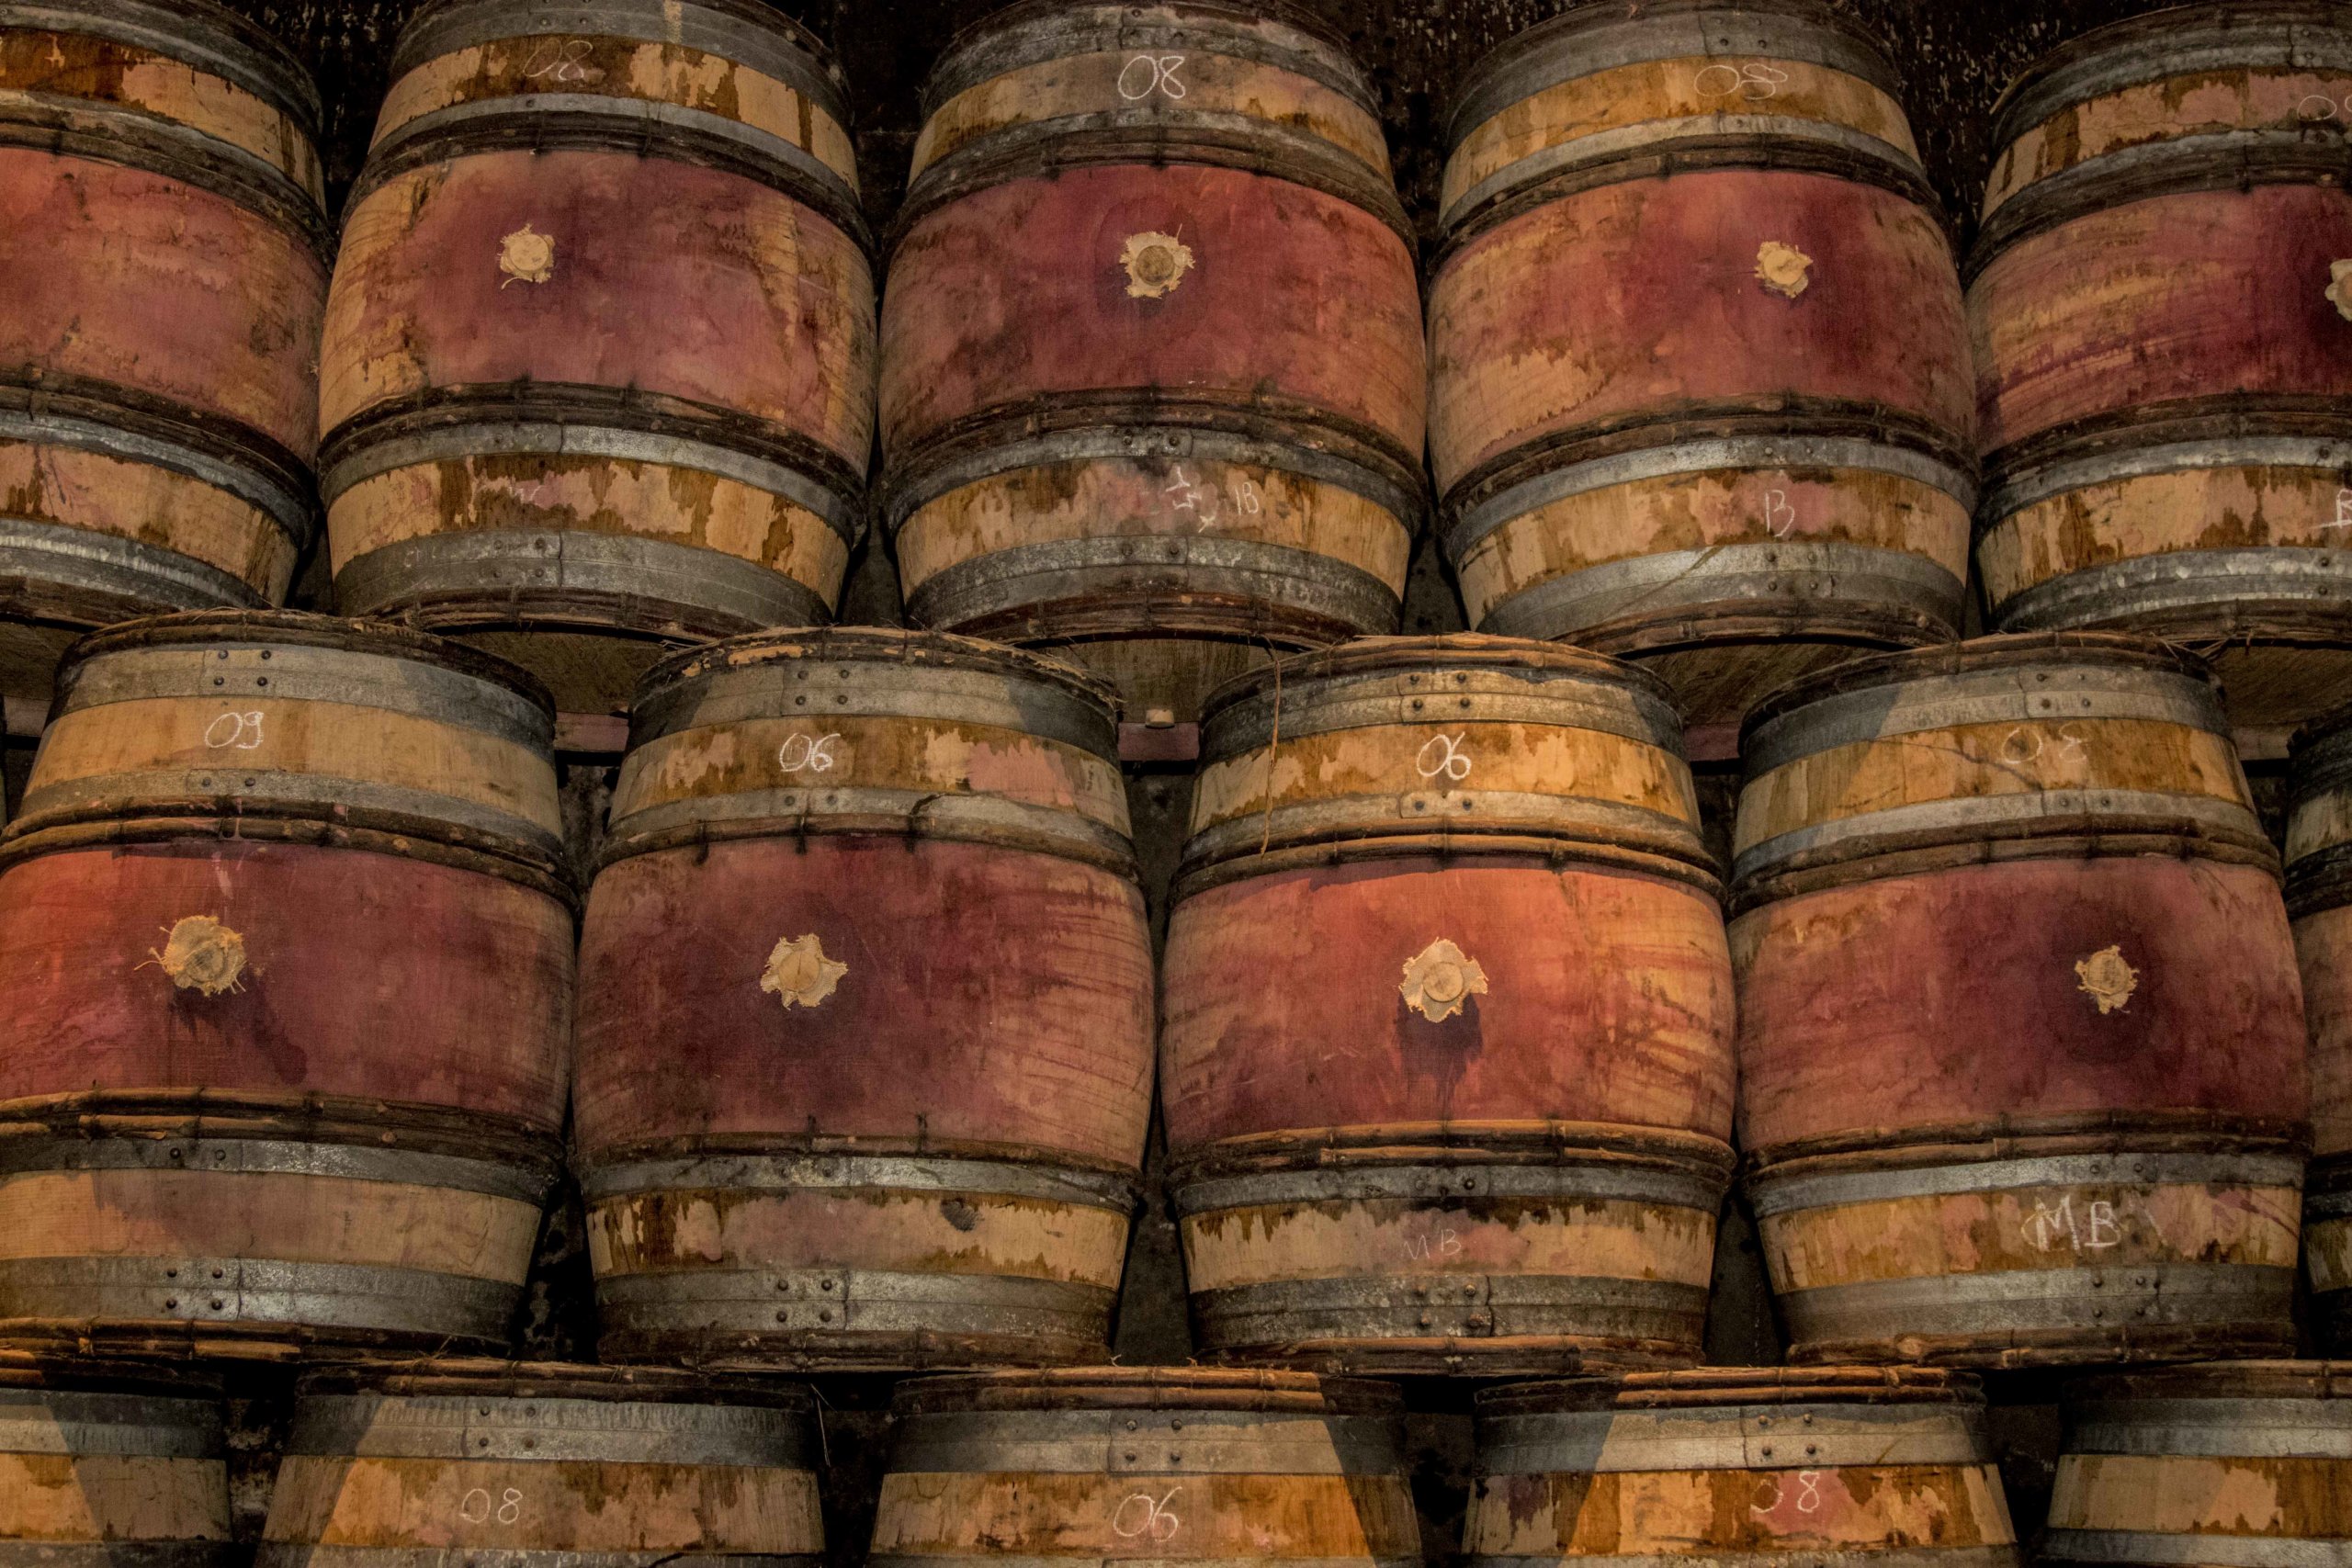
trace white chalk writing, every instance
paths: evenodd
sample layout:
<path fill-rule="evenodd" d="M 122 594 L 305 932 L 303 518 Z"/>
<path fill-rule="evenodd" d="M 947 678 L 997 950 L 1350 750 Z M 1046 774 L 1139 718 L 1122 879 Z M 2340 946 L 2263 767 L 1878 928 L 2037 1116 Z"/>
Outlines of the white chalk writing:
<path fill-rule="evenodd" d="M 205 745 L 213 749 L 256 750 L 264 744 L 264 714 L 258 711 L 231 712 L 220 713 L 209 724 L 203 734 Z"/>
<path fill-rule="evenodd" d="M 830 772 L 838 762 L 831 749 L 833 742 L 841 738 L 837 731 L 819 738 L 798 733 L 789 737 L 779 749 L 778 761 L 781 770 L 787 773 L 808 771 L 818 773 Z"/>
<path fill-rule="evenodd" d="M 1117 88 L 1122 97 L 1129 101 L 1139 101 L 1158 93 L 1171 100 L 1182 100 L 1186 95 L 1186 86 L 1178 74 L 1187 57 L 1180 54 L 1167 55 L 1140 54 L 1129 58 L 1117 78 Z"/>
<path fill-rule="evenodd" d="M 2032 1211 L 2020 1224 L 2025 1239 L 2039 1251 L 2054 1251 L 2063 1247 L 2077 1254 L 2108 1249 L 2120 1244 L 2120 1228 L 2111 1201 L 2088 1199 L 2077 1208 L 2075 1194 L 2063 1195 L 2054 1206 L 2037 1198 Z"/>
<path fill-rule="evenodd" d="M 1173 1539 L 1181 1528 L 1181 1521 L 1170 1509 L 1170 1505 L 1182 1492 L 1179 1486 L 1156 1500 L 1146 1492 L 1129 1495 L 1114 1513 L 1111 1523 L 1114 1533 L 1126 1539 L 1148 1539 L 1155 1542 L 1165 1542 Z"/>
<path fill-rule="evenodd" d="M 1760 101 L 1773 97 L 1789 80 L 1789 73 L 1780 67 L 1759 61 L 1739 64 L 1719 63 L 1702 69 L 1694 78 L 1693 87 L 1702 97 L 1728 97 L 1736 95 L 1746 101 Z"/>
<path fill-rule="evenodd" d="M 1459 783 L 1472 773 L 1473 761 L 1462 749 L 1467 735 L 1465 731 L 1451 736 L 1441 734 L 1431 737 L 1418 752 L 1415 761 L 1416 771 L 1422 778 L 1433 780 L 1442 776 Z"/>

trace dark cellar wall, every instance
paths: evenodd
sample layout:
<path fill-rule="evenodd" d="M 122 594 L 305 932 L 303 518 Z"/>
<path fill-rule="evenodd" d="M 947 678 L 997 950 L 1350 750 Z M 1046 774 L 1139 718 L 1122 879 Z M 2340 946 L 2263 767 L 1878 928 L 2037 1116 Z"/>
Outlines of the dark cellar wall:
<path fill-rule="evenodd" d="M 1888 42 L 1929 171 L 1963 240 L 1989 160 L 1989 113 L 2004 85 L 2046 50 L 2093 27 L 2157 7 L 2151 0 L 1833 0 Z M 1305 0 L 1347 35 L 1375 81 L 1404 196 L 1428 242 L 1443 152 L 1443 116 L 1454 82 L 1474 61 L 1515 32 L 1566 7 L 1555 0 Z M 870 216 L 886 224 L 901 189 L 923 74 L 954 31 L 996 9 L 1002 0 L 788 0 L 780 6 L 832 42 L 847 68 Z M 363 158 L 399 29 L 421 0 L 227 0 L 288 42 L 317 73 L 327 107 L 326 162 L 333 200 L 339 204 Z M 1138 1226 L 1116 1350 L 1127 1363 L 1182 1361 L 1189 1353 L 1173 1230 L 1156 1195 L 1163 1160 L 1155 1129 L 1151 1202 Z M 835 1562 L 858 1560 L 884 1448 L 879 1380 L 829 1384 L 828 1532 Z M 1419 1390 L 1409 1438 L 1431 1561 L 1453 1559 L 1468 1489 L 1469 1432 L 1461 1389 Z M 1716 1363 L 1771 1362 L 1781 1355 L 1750 1227 L 1736 1206 L 1726 1213 L 1707 1350 Z M 2045 1508 L 2057 1432 L 2050 1386 L 2016 1379 L 1995 1381 L 1995 1429 L 2021 1533 L 2030 1538 Z M 593 1344 L 574 1211 L 559 1211 L 543 1243 L 524 1341 L 526 1354 L 587 1356 Z M 242 1530 L 256 1530 L 287 1408 L 287 1382 L 260 1380 L 239 1403 Z M 1131 790 L 1145 864 L 1157 893 L 1174 862 L 1191 788 L 1181 770 L 1140 773 Z M 602 758 L 566 759 L 566 809 L 582 848 L 598 834 L 610 773 Z M 1408 597 L 1408 631 L 1459 629 L 1460 607 L 1425 546 Z M 842 618 L 890 624 L 899 617 L 893 575 L 869 547 L 854 565 Z M 1735 781 L 1725 770 L 1708 769 L 1700 781 L 1714 828 L 1724 829 Z M 325 575 L 313 565 L 296 599 L 322 605 Z M 10 788 L 21 788 L 22 746 L 5 758 Z"/>

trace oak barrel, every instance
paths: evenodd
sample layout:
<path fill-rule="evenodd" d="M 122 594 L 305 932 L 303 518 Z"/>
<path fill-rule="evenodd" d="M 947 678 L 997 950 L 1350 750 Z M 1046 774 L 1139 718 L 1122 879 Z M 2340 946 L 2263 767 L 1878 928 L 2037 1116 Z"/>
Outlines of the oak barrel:
<path fill-rule="evenodd" d="M 887 508 L 910 616 L 921 625 L 1063 650 L 1116 682 L 1133 719 L 1190 720 L 1216 681 L 1283 651 L 1396 628 L 1412 539 L 1423 511 L 1424 354 L 1414 254 L 1368 82 L 1343 48 L 1304 9 L 1240 0 L 1032 0 L 994 14 L 959 37 L 932 73 L 882 314 L 881 418 Z"/>
<path fill-rule="evenodd" d="M 210 1346 L 236 1339 L 358 1346 L 503 1342 L 560 1158 L 569 1046 L 573 925 L 562 864 L 548 699 L 518 671 L 475 650 L 396 627 L 283 612 L 210 612 L 138 621 L 85 638 L 69 656 L 21 810 L 0 844 L 0 1337 Z"/>
<path fill-rule="evenodd" d="M 817 39 L 758 0 L 437 0 L 412 18 L 393 56 L 394 82 L 347 213 L 322 351 L 323 476 L 337 598 L 345 613 L 396 616 L 508 653 L 547 681 L 567 711 L 620 710 L 638 674 L 674 643 L 828 618 L 863 524 L 863 485 L 872 435 L 875 305 L 841 74 Z"/>
<path fill-rule="evenodd" d="M 673 1562 L 723 1568 L 815 1568 L 824 1561 L 817 1473 L 821 1448 L 812 1395 L 805 1389 L 651 1370 L 490 1360 L 429 1359 L 381 1371 L 315 1372 L 303 1381 L 255 1562 L 258 1568 L 369 1568 L 388 1562 L 496 1562 L 516 1568 L 646 1568 Z"/>
<path fill-rule="evenodd" d="M 231 1539 L 231 1505 L 220 1385 L 161 1369 L 80 1357 L 49 1359 L 0 1350 L 0 1557 L 26 1565 L 141 1564 L 144 1568 L 233 1568 L 243 1557 Z"/>
<path fill-rule="evenodd" d="M 2303 1236 L 2306 1269 L 2312 1293 L 2312 1325 L 2323 1348 L 2331 1351 L 2352 1344 L 2352 707 L 2316 718 L 2294 741 L 2286 842 L 2286 884 L 2310 1030 L 2310 1076 L 2313 1158 L 2307 1176 Z"/>
<path fill-rule="evenodd" d="M 1477 1568 L 1564 1563 L 1697 1564 L 1818 1560 L 1953 1568 L 2016 1568 L 2021 1561 L 1975 1378 L 1938 1369 L 1710 1369 L 1504 1385 L 1476 1396 L 1477 1478 L 1465 1529 L 1468 1562 Z"/>
<path fill-rule="evenodd" d="M 2341 1361 L 2222 1361 L 2082 1379 L 2065 1390 L 2065 1429 L 2041 1556 L 2044 1562 L 2253 1564 L 2319 1562 L 2337 1557 L 2352 1529 L 2352 1434 L 2340 1402 L 2352 1395 L 2352 1370 Z"/>
<path fill-rule="evenodd" d="M 2352 7 L 2324 0 L 2233 0 L 2155 12 L 2083 35 L 2018 79 L 1996 112 L 1995 164 L 1968 285 L 1988 485 L 1978 557 L 1990 617 L 2003 630 L 2098 626 L 2158 635 L 2212 654 L 2240 728 L 2287 728 L 2352 698 L 2352 198 L 2343 188 L 2352 108 Z"/>
<path fill-rule="evenodd" d="M 1674 1363 L 1698 1359 L 1719 1207 L 1731 1175 L 1733 989 L 1713 863 L 1702 843 L 1679 719 L 1657 681 L 1628 664 L 1558 644 L 1468 636 L 1363 640 L 1239 679 L 1213 696 L 1164 961 L 1161 1090 L 1197 1346 L 1222 1358 L 1386 1371 L 1500 1373 L 1569 1370 L 1577 1357 Z"/>
<path fill-rule="evenodd" d="M 1104 1367 L 923 1378 L 901 1384 L 892 1404 L 897 1435 L 881 1487 L 868 1561 L 876 1568 L 915 1568 L 925 1563 L 1142 1561 L 1415 1568 L 1422 1562 L 1418 1520 L 1403 1460 L 1402 1400 L 1389 1385 L 1301 1373 Z"/>
<path fill-rule="evenodd" d="M 1122 1267 L 1150 1106 L 1153 975 L 1107 688 L 1041 656 L 942 634 L 847 627 L 738 637 L 656 666 L 640 689 L 583 931 L 574 1136 L 606 1359 L 737 1359 L 804 1368 L 1073 1360 L 1102 1356 Z"/>
<path fill-rule="evenodd" d="M 2257 821 L 2211 676 L 2194 658 L 2109 633 L 2004 636 L 1857 661 L 1782 692 L 1748 722 L 1736 824 L 1730 945 L 1739 979 L 1740 1140 L 1766 1261 L 1797 1360 L 1906 1360 L 2006 1367 L 2288 1349 L 2307 1120 L 2303 1010 L 2276 855 Z"/>
<path fill-rule="evenodd" d="M 264 29 L 209 0 L 70 0 L 0 6 L 0 695 L 45 704 L 60 652 L 82 630 L 161 611 L 274 604 L 285 598 L 299 555 L 315 534 L 316 363 L 331 243 L 315 149 L 322 107 L 309 73 Z"/>
<path fill-rule="evenodd" d="M 1956 265 L 1886 59 L 1852 23 L 1815 0 L 1602 0 L 1576 6 L 1505 43 L 1466 76 L 1457 95 L 1430 298 L 1431 450 L 1446 546 L 1473 625 L 1490 633 L 1559 638 L 1645 661 L 1667 679 L 1692 724 L 1730 724 L 1774 687 L 1855 650 L 1944 641 L 1961 626 L 1974 481 L 1969 356 Z"/>

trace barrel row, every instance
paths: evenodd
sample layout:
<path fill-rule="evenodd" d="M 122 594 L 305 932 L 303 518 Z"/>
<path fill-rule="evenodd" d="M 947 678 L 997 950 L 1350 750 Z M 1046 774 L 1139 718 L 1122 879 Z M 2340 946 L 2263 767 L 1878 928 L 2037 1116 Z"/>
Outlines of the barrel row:
<path fill-rule="evenodd" d="M 17 479 L 0 537 L 11 694 L 37 700 L 68 632 L 156 610 L 280 603 L 321 519 L 341 608 L 449 632 L 521 660 L 571 713 L 616 713 L 647 667 L 677 643 L 828 618 L 871 514 L 883 526 L 916 623 L 1067 653 L 1112 682 L 1139 722 L 1191 721 L 1216 682 L 1281 655 L 1396 628 L 1411 547 L 1428 515 L 1478 629 L 1569 641 L 1648 663 L 1718 745 L 1768 692 L 1859 651 L 1944 643 L 1962 630 L 1972 570 L 1996 629 L 2123 627 L 2206 649 L 2222 660 L 2237 727 L 2278 734 L 2352 694 L 2342 574 L 2344 147 L 2352 28 L 2336 0 L 2194 6 L 2092 32 L 2056 52 L 2009 92 L 1977 243 L 1956 258 L 1881 47 L 1819 0 L 1578 5 L 1514 39 L 1458 84 L 1423 320 L 1415 247 L 1363 70 L 1308 11 L 1228 0 L 1026 0 L 958 37 L 932 72 L 905 203 L 882 235 L 863 216 L 843 77 L 814 38 L 752 0 L 432 1 L 410 21 L 328 279 L 312 87 L 268 38 L 213 5 L 92 0 L 6 14 L 0 156 L 28 285 L 1 326 L 0 463 Z"/>
<path fill-rule="evenodd" d="M 303 1383 L 258 1551 L 264 1564 L 422 1551 L 495 1551 L 515 1562 L 734 1559 L 817 1562 L 825 1546 L 818 1500 L 824 1439 L 806 1391 L 671 1372 L 441 1359 L 369 1373 L 314 1372 Z M 1875 1560 L 2002 1568 L 2023 1562 L 1973 1378 L 1921 1369 L 1726 1369 L 1501 1385 L 1476 1396 L 1476 1483 L 1463 1542 L 1472 1562 L 1712 1561 L 1825 1550 Z M 870 1540 L 876 1561 L 1034 1560 L 1042 1555 L 1408 1564 L 1422 1560 L 1396 1390 L 1384 1384 L 1302 1374 L 1109 1368 L 926 1378 L 901 1386 Z M 2340 1363 L 2239 1360 L 2086 1378 L 2070 1386 L 2042 1560 L 2095 1562 L 2285 1561 L 2324 1555 L 2345 1532 Z M 21 1482 L 0 1494 L 10 1539 L 51 1560 L 106 1552 L 191 1566 L 232 1561 L 218 1389 L 102 1363 L 70 1369 L 18 1359 L 0 1366 L 0 1471 Z"/>
<path fill-rule="evenodd" d="M 576 950 L 545 692 L 480 649 L 382 624 L 254 611 L 166 617 L 94 635 L 70 659 L 21 813 L 0 838 L 0 1184 L 22 1223 L 0 1239 L 0 1337 L 133 1346 L 503 1344 L 550 1185 L 567 1159 L 582 1183 L 605 1355 L 836 1367 L 1089 1360 L 1109 1338 L 1157 1081 L 1198 1344 L 1219 1359 L 1345 1371 L 1530 1374 L 1698 1358 L 1723 1201 L 1738 1164 L 1798 1357 L 1998 1366 L 2288 1350 L 2306 1156 L 2344 1155 L 2332 894 L 2348 722 L 2307 745 L 2289 904 L 2208 671 L 2186 654 L 2105 633 L 2014 636 L 1849 662 L 1778 694 L 1754 717 L 1728 866 L 1706 844 L 1677 713 L 1656 676 L 1563 645 L 1482 637 L 1362 640 L 1232 681 L 1213 696 L 1162 963 L 1154 965 L 1107 686 L 1044 655 L 944 634 L 836 627 L 755 634 L 673 656 L 642 682 Z M 2324 1165 L 2312 1254 L 2315 1285 L 2335 1300 L 2335 1247 Z"/>
<path fill-rule="evenodd" d="M 677 1372 L 438 1359 L 370 1371 L 321 1371 L 303 1379 L 254 1561 L 264 1564 L 375 1561 L 387 1552 L 496 1552 L 506 1562 L 823 1561 L 819 1485 L 827 1445 L 806 1390 Z M 899 1387 L 873 1517 L 870 1556 L 880 1562 L 1136 1557 L 1216 1562 L 1412 1564 L 1423 1560 L 1396 1389 L 1381 1383 L 1288 1372 L 1093 1368 L 916 1379 Z M 2019 1560 L 1973 1380 L 1949 1372 L 1757 1370 L 1507 1385 L 1479 1397 L 1479 1487 L 1466 1527 L 1472 1561 L 1493 1564 L 1574 1556 L 1643 1562 L 1813 1548 L 2007 1568 Z M 10 1539 L 51 1560 L 109 1551 L 176 1564 L 227 1562 L 227 1493 L 219 1409 L 202 1389 L 140 1374 L 30 1362 L 0 1368 L 0 1467 L 34 1482 L 0 1494 Z M 59 1483 L 79 1486 L 74 1508 L 43 1506 Z"/>

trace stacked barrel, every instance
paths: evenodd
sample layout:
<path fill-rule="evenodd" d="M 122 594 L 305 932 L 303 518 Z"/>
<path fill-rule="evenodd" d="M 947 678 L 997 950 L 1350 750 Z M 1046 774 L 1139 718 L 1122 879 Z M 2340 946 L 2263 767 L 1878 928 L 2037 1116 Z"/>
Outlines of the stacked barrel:
<path fill-rule="evenodd" d="M 1137 721 L 1190 722 L 1215 681 L 1280 653 L 1395 628 L 1422 501 L 1424 366 L 1414 257 L 1370 91 L 1358 67 L 1307 14 L 1261 0 L 1165 0 L 1141 6 L 1037 0 L 1002 11 L 957 40 L 934 70 L 889 264 L 879 400 L 887 507 L 910 618 L 922 626 L 1064 650 L 1114 682 Z"/>
<path fill-rule="evenodd" d="M 560 1157 L 574 954 L 547 698 L 523 673 L 488 656 L 398 627 L 274 612 L 203 612 L 132 623 L 83 640 L 69 658 L 21 812 L 0 839 L 0 1129 L 8 1151 L 0 1171 L 0 1337 L 181 1353 L 240 1342 L 366 1347 L 503 1344 Z"/>
<path fill-rule="evenodd" d="M 777 13 L 745 0 L 623 0 L 588 11 L 554 0 L 435 0 L 411 20 L 393 60 L 396 79 L 348 207 L 322 353 L 322 471 L 337 599 L 344 609 L 452 633 L 512 656 L 548 683 L 567 712 L 625 709 L 636 674 L 677 642 L 829 618 L 863 522 L 863 483 L 871 434 L 874 295 L 839 76 L 816 41 Z"/>
<path fill-rule="evenodd" d="M 1719 1205 L 1730 1173 L 1732 979 L 1715 881 L 1672 707 L 1655 681 L 1615 660 L 1558 645 L 1474 636 L 1364 640 L 1229 683 L 1211 700 L 1186 854 L 1175 886 L 1163 975 L 1161 1089 L 1198 1343 L 1226 1357 L 1424 1372 L 1544 1371 L 1595 1360 L 1688 1362 L 1698 1357 Z"/>
<path fill-rule="evenodd" d="M 1999 1366 L 2112 1358 L 2289 1351 L 2307 1111 L 2302 1001 L 2275 852 L 2262 833 L 2210 675 L 2151 643 L 2084 633 L 1997 637 L 1854 662 L 1781 693 L 1748 723 L 1736 843 L 1733 945 L 1740 977 L 1741 1118 L 1750 1201 L 1797 1358 L 1856 1357 Z M 1857 964 L 1849 934 L 1866 931 L 1872 960 Z"/>
<path fill-rule="evenodd" d="M 315 142 L 322 109 L 309 74 L 269 34 L 208 0 L 107 0 L 102 4 L 11 7 L 0 16 L 0 270 L 10 281 L 0 299 L 0 696 L 45 706 L 59 654 L 78 632 L 146 614 L 280 604 L 316 528 L 317 354 L 332 243 Z"/>
<path fill-rule="evenodd" d="M 2167 10 L 2078 39 L 2019 81 L 1998 108 L 1994 165 L 1968 288 L 1989 490 L 1978 557 L 1989 617 L 2004 630 L 2098 626 L 2150 633 L 2216 654 L 2241 728 L 2290 728 L 2352 697 L 2352 650 L 2346 650 L 2347 541 L 2347 343 L 2352 343 L 2352 202 L 2341 177 L 2352 110 L 2352 28 L 2341 6 L 2317 0 L 2257 0 Z"/>
<path fill-rule="evenodd" d="M 1473 626 L 1489 632 L 1561 639 L 1639 660 L 1665 676 L 1694 723 L 1732 726 L 1771 688 L 1856 650 L 1946 641 L 1960 631 L 1974 483 L 1968 356 L 1956 267 L 1884 58 L 1826 5 L 1664 0 L 1639 7 L 1580 5 L 1500 49 L 1464 84 L 1456 108 L 1430 297 L 1431 457 L 1442 501 L 1442 538 Z"/>
<path fill-rule="evenodd" d="M 639 690 L 607 842 L 583 924 L 575 1136 L 605 1354 L 617 1359 L 729 1357 L 786 1367 L 1100 1359 L 1106 1350 L 1149 1112 L 1152 965 L 1107 693 L 1077 671 L 1031 653 L 939 634 L 847 627 L 740 638 L 658 665 Z"/>

